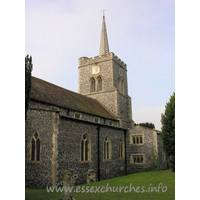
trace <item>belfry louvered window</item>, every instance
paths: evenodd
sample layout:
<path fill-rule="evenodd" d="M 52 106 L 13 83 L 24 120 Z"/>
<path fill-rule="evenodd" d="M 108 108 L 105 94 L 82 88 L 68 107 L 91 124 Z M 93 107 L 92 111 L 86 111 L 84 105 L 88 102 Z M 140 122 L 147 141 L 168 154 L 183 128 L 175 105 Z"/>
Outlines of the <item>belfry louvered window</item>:
<path fill-rule="evenodd" d="M 124 80 L 123 79 L 119 77 L 118 80 L 118 89 L 119 93 L 124 95 Z"/>
<path fill-rule="evenodd" d="M 102 91 L 102 77 L 98 77 L 97 80 L 97 91 Z"/>
<path fill-rule="evenodd" d="M 95 80 L 96 79 L 92 78 L 90 80 L 90 92 L 95 92 Z"/>

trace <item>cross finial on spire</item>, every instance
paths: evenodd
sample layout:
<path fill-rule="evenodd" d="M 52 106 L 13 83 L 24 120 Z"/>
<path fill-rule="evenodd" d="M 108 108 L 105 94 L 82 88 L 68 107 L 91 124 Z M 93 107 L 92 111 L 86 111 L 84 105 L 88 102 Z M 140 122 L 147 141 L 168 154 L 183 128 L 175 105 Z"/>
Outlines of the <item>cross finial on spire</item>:
<path fill-rule="evenodd" d="M 105 16 L 105 11 L 107 10 L 103 10 L 100 12 L 103 12 L 103 16 Z"/>

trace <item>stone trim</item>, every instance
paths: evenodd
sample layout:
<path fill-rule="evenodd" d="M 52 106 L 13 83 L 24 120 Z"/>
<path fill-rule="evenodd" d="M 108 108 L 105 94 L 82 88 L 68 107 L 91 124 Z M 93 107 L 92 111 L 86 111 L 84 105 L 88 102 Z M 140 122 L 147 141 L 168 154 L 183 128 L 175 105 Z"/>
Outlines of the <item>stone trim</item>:
<path fill-rule="evenodd" d="M 96 91 L 98 92 L 103 91 L 103 77 L 104 76 L 100 75 L 96 78 L 96 88 L 97 86 Z M 101 80 L 100 82 L 99 84 L 99 80 Z"/>
<path fill-rule="evenodd" d="M 82 114 L 79 112 L 74 112 L 74 118 L 78 119 L 82 119 Z"/>
<path fill-rule="evenodd" d="M 41 141 L 40 134 L 36 129 L 31 136 L 29 140 L 28 149 L 28 163 L 34 163 L 39 164 L 41 161 Z M 40 141 L 40 151 L 39 156 L 40 154 L 40 159 L 38 160 L 36 160 L 36 155 L 37 149 L 36 151 L 37 147 L 35 146 L 34 158 L 35 156 L 34 160 L 31 160 L 32 146 L 31 142 L 32 143 L 33 136 L 34 138 L 35 133 L 39 134 L 38 135 L 38 137 Z"/>
<path fill-rule="evenodd" d="M 91 140 L 89 134 L 86 132 L 85 132 L 81 135 L 80 146 L 80 162 L 82 163 L 91 162 Z M 87 160 L 85 160 L 85 147 L 86 149 L 85 143 L 85 139 L 87 142 L 87 149 L 88 151 Z M 82 141 L 84 141 L 83 148 L 83 161 L 81 158 L 82 154 L 82 150 L 81 145 Z M 84 134 L 86 138 L 86 139 L 83 138 Z"/>
<path fill-rule="evenodd" d="M 104 91 L 102 90 L 97 92 L 97 91 L 90 93 L 85 94 L 85 96 L 87 96 L 100 93 L 104 93 L 115 92 L 117 90 L 114 86 L 114 90 Z M 92 98 L 91 96 L 90 98 Z M 126 97 L 126 96 L 125 95 L 125 97 Z"/>
<path fill-rule="evenodd" d="M 95 123 L 100 123 L 100 118 L 98 117 L 94 117 L 93 120 Z"/>
<path fill-rule="evenodd" d="M 122 156 L 118 158 L 120 159 L 124 159 L 125 157 L 125 143 L 124 138 L 121 137 L 119 141 L 119 146 L 120 156 Z M 120 146 L 120 144 L 122 141 L 122 146 Z M 121 153 L 122 151 L 122 155 Z M 122 149 L 121 150 L 121 148 L 122 148 Z"/>
<path fill-rule="evenodd" d="M 53 152 L 51 161 L 52 163 L 52 184 L 54 187 L 57 183 L 58 175 L 57 169 L 59 166 L 57 161 L 58 149 L 57 136 L 59 133 L 58 127 L 59 123 L 59 115 L 55 112 L 53 113 L 52 114 L 52 120 L 53 134 L 52 138 L 53 144 L 52 152 Z"/>
<path fill-rule="evenodd" d="M 124 88 L 125 90 L 124 85 L 124 81 L 122 77 L 118 77 L 117 82 L 117 92 L 118 90 L 119 94 L 122 94 L 120 95 L 127 97 L 125 96 L 125 92 Z"/>
<path fill-rule="evenodd" d="M 107 135 L 104 137 L 103 146 L 103 161 L 108 161 L 112 159 L 112 145 L 110 137 Z M 106 139 L 107 137 L 107 141 Z M 106 143 L 106 147 L 105 145 Z"/>
<path fill-rule="evenodd" d="M 78 174 L 74 174 L 73 177 L 73 179 L 77 179 L 78 178 Z"/>
<path fill-rule="evenodd" d="M 90 89 L 90 93 L 95 93 L 96 91 L 96 79 L 93 77 L 92 76 L 89 80 Z"/>
<path fill-rule="evenodd" d="M 130 144 L 136 146 L 134 145 L 138 146 L 145 145 L 144 138 L 144 134 L 130 134 Z M 133 141 L 133 137 L 139 137 L 139 142 L 138 144 L 136 140 L 134 144 Z M 140 143 L 140 137 L 142 137 L 142 143 Z"/>
<path fill-rule="evenodd" d="M 96 124 L 98 123 L 96 123 L 92 121 L 88 121 L 81 119 L 82 120 L 74 118 L 68 116 L 60 115 L 60 118 L 64 118 L 72 120 L 73 120 L 77 121 L 75 120 L 82 122 L 92 124 Z M 129 130 L 127 128 L 123 128 L 118 126 L 110 126 L 106 124 L 99 124 L 97 125 L 103 126 L 101 127 L 106 127 L 113 128 L 119 130 Z M 120 122 L 118 120 L 114 121 L 116 120 L 112 120 L 115 122 Z"/>
<path fill-rule="evenodd" d="M 60 112 L 60 110 L 58 109 L 50 108 L 52 109 L 38 108 L 30 107 L 27 109 L 32 110 L 44 111 L 53 112 Z"/>
<path fill-rule="evenodd" d="M 131 154 L 130 159 L 130 164 L 138 165 L 142 165 L 145 164 L 145 155 L 143 154 L 137 153 L 139 154 Z M 135 164 L 134 162 L 134 157 L 139 157 L 140 162 L 138 164 L 137 159 Z M 141 162 L 141 156 L 143 158 L 143 162 Z"/>

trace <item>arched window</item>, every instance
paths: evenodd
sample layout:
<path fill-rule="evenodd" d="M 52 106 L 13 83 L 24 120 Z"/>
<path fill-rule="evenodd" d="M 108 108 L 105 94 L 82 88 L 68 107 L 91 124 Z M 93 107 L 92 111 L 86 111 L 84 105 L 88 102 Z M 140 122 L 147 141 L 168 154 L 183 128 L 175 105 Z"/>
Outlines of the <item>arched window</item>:
<path fill-rule="evenodd" d="M 89 137 L 87 133 L 84 133 L 81 139 L 81 161 L 89 161 L 90 159 L 90 141 Z"/>
<path fill-rule="evenodd" d="M 90 80 L 90 92 L 95 92 L 95 80 L 96 79 L 92 78 Z"/>
<path fill-rule="evenodd" d="M 97 91 L 101 91 L 102 89 L 102 77 L 98 77 L 97 80 Z"/>
<path fill-rule="evenodd" d="M 119 156 L 120 158 L 124 158 L 124 143 L 122 138 L 120 139 L 119 148 Z"/>
<path fill-rule="evenodd" d="M 31 147 L 31 160 L 34 161 L 35 159 L 35 139 L 32 138 Z"/>
<path fill-rule="evenodd" d="M 39 136 L 37 132 L 36 131 L 31 139 L 31 151 L 30 149 L 31 155 L 31 161 L 40 161 L 40 140 Z"/>
<path fill-rule="evenodd" d="M 111 145 L 110 138 L 107 136 L 106 135 L 104 142 L 104 158 L 105 160 L 110 159 L 111 159 Z"/>
<path fill-rule="evenodd" d="M 121 94 L 125 95 L 124 94 L 124 82 L 125 81 L 121 80 Z"/>
<path fill-rule="evenodd" d="M 119 77 L 118 80 L 118 89 L 119 93 L 123 94 L 124 96 L 124 80 Z"/>

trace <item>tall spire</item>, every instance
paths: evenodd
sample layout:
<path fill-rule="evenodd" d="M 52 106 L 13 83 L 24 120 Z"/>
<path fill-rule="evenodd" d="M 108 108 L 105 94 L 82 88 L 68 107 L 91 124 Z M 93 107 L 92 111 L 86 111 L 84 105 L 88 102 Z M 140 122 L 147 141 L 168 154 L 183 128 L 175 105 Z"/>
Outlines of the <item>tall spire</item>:
<path fill-rule="evenodd" d="M 100 48 L 99 52 L 99 56 L 106 55 L 110 52 L 109 51 L 108 41 L 106 28 L 105 19 L 105 15 L 103 11 L 103 19 L 102 26 L 101 37 Z"/>

